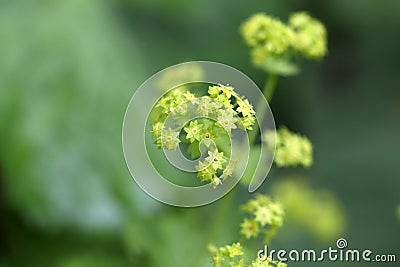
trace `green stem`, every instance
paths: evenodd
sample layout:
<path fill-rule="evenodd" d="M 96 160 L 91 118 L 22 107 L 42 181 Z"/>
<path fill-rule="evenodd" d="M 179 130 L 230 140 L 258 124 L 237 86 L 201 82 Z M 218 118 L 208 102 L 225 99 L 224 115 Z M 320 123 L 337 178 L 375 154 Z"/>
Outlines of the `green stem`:
<path fill-rule="evenodd" d="M 270 74 L 268 79 L 263 89 L 263 93 L 267 101 L 270 103 L 271 100 L 276 87 L 277 82 L 278 78 L 278 75 L 276 74 Z"/>
<path fill-rule="evenodd" d="M 225 219 L 228 211 L 233 201 L 234 201 L 235 195 L 236 190 L 234 189 L 226 195 L 221 199 L 219 201 L 219 207 L 218 205 L 217 210 L 215 213 L 216 215 L 210 228 L 209 227 L 208 235 L 206 239 L 209 244 L 213 238 L 214 238 L 218 231 L 218 229 Z"/>
<path fill-rule="evenodd" d="M 236 190 L 234 189 L 222 199 L 221 199 L 218 208 L 217 206 L 216 218 L 214 219 L 207 236 L 206 241 L 210 242 L 212 238 L 217 232 L 219 227 L 225 219 L 227 212 L 232 202 L 233 202 Z M 266 83 L 263 89 L 263 93 L 268 102 L 270 102 L 274 92 L 278 79 L 278 75 L 274 74 L 270 74 Z M 256 110 L 258 114 L 259 112 L 260 124 L 263 119 L 265 115 L 266 109 L 265 111 L 266 105 L 262 104 L 263 99 L 260 99 L 258 105 L 257 103 Z M 249 132 L 249 144 L 253 145 L 259 131 L 259 127 L 257 125 L 253 130 Z"/>
<path fill-rule="evenodd" d="M 270 103 L 277 84 L 278 76 L 277 74 L 270 74 L 263 89 L 263 93 L 267 101 Z M 262 123 L 262 121 L 265 115 L 266 109 L 265 111 L 266 106 L 262 104 L 263 100 L 264 99 L 260 99 L 256 107 L 256 111 L 259 115 L 258 118 L 260 119 L 259 123 Z M 255 140 L 258 135 L 259 131 L 259 127 L 255 126 L 253 130 L 249 132 L 249 143 L 250 145 L 254 144 Z"/>

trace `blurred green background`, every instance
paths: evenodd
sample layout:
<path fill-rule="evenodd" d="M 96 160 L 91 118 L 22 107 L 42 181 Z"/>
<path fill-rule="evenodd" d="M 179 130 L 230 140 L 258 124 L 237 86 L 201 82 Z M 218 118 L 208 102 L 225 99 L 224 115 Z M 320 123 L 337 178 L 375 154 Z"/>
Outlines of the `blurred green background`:
<path fill-rule="evenodd" d="M 352 248 L 367 248 L 379 253 L 396 254 L 399 260 L 400 224 L 395 215 L 396 206 L 400 203 L 400 141 L 400 36 L 399 1 L 347 0 L 311 1 L 277 0 L 227 1 L 140 0 L 98 1 L 14 1 L 0 0 L 0 266 L 60 266 L 65 267 L 118 266 L 211 266 L 206 249 L 207 242 L 223 245 L 236 241 L 242 216 L 238 207 L 252 196 L 242 186 L 220 201 L 204 207 L 193 209 L 173 208 L 154 201 L 139 189 L 130 176 L 124 161 L 121 145 L 121 128 L 125 109 L 134 91 L 147 77 L 168 66 L 190 60 L 209 60 L 228 64 L 244 72 L 262 87 L 267 76 L 250 64 L 248 51 L 238 32 L 239 25 L 253 13 L 263 11 L 286 20 L 290 12 L 304 9 L 325 24 L 328 32 L 329 54 L 322 62 L 302 63 L 302 73 L 296 77 L 280 79 L 271 105 L 277 122 L 308 136 L 313 143 L 315 151 L 315 165 L 310 169 L 273 170 L 259 192 L 282 192 L 282 181 L 295 181 L 320 192 L 328 191 L 335 210 L 328 216 L 318 232 L 320 217 L 302 210 L 298 211 L 317 226 L 289 219 L 272 244 L 280 248 L 324 248 L 334 245 L 337 238 L 345 237 Z M 313 265 L 338 266 L 342 263 L 324 262 Z M 313 263 L 292 263 L 288 266 L 309 266 Z M 364 266 L 364 263 L 345 263 L 349 266 Z M 399 266 L 395 262 L 384 266 Z M 263 248 L 257 243 L 253 249 Z"/>

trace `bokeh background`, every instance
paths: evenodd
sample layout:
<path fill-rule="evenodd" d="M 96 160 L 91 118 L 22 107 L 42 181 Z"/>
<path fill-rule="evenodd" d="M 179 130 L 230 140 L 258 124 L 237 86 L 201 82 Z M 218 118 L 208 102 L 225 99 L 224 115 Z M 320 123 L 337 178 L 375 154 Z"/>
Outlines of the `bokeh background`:
<path fill-rule="evenodd" d="M 334 245 L 337 238 L 345 237 L 352 248 L 368 248 L 377 253 L 396 254 L 399 262 L 400 225 L 394 213 L 400 200 L 400 141 L 400 36 L 399 1 L 348 0 L 311 1 L 277 0 L 227 1 L 182 0 L 56 1 L 16 1 L 0 0 L 0 266 L 122 267 L 127 266 L 211 266 L 205 245 L 210 242 L 220 245 L 236 242 L 243 214 L 238 207 L 252 196 L 241 185 L 218 203 L 195 209 L 173 208 L 154 201 L 140 190 L 130 176 L 124 162 L 121 145 L 121 128 L 125 109 L 134 91 L 147 77 L 168 66 L 190 60 L 210 60 L 228 64 L 244 72 L 262 87 L 267 75 L 251 66 L 247 49 L 238 32 L 239 25 L 253 13 L 263 11 L 285 20 L 292 11 L 305 10 L 322 21 L 327 27 L 329 39 L 329 54 L 322 62 L 302 62 L 302 73 L 294 77 L 280 79 L 271 106 L 277 122 L 308 136 L 313 143 L 315 151 L 315 165 L 309 169 L 274 169 L 259 191 L 272 194 L 288 203 L 287 222 L 272 243 L 275 248 L 310 248 L 323 249 Z M 344 263 L 292 263 L 288 266 L 340 266 Z M 364 266 L 366 263 L 345 263 L 349 266 Z M 255 253 L 262 245 L 252 244 Z M 398 262 L 385 264 L 385 266 L 398 266 Z"/>

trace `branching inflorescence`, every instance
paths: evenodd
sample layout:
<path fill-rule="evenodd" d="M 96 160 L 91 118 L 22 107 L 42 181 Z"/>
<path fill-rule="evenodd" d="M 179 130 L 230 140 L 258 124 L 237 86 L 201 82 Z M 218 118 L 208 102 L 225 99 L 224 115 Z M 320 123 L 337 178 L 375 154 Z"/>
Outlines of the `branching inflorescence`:
<path fill-rule="evenodd" d="M 208 149 L 208 156 L 196 166 L 198 172 L 198 176 L 201 181 L 211 183 L 216 187 L 233 174 L 233 170 L 235 166 L 235 161 L 230 159 L 230 135 L 231 131 L 238 128 L 244 130 L 251 130 L 255 122 L 255 111 L 249 101 L 235 92 L 233 87 L 219 84 L 220 85 L 209 85 L 207 95 L 198 96 L 186 89 L 174 89 L 159 100 L 155 107 L 158 112 L 157 120 L 152 127 L 152 135 L 155 140 L 155 144 L 161 149 L 176 150 L 181 142 L 188 143 L 188 152 L 193 159 L 199 158 L 201 154 L 199 147 L 203 145 Z M 178 129 L 172 129 L 164 125 L 169 115 L 178 116 L 185 125 L 181 134 Z M 188 105 L 192 106 L 195 114 L 188 114 Z"/>
<path fill-rule="evenodd" d="M 264 237 L 265 243 L 269 243 L 270 239 L 275 235 L 277 230 L 282 226 L 284 213 L 282 206 L 277 202 L 272 201 L 268 196 L 262 195 L 258 195 L 253 199 L 249 200 L 246 204 L 242 206 L 242 210 L 247 213 L 250 217 L 244 219 L 241 225 L 241 234 L 245 239 L 256 238 L 260 235 Z M 264 261 L 257 259 L 253 260 L 250 265 L 245 263 L 243 249 L 240 243 L 233 243 L 233 244 L 220 247 L 219 248 L 213 245 L 209 245 L 208 248 L 212 256 L 213 266 L 216 267 L 228 266 L 255 267 L 271 267 L 275 266 L 280 267 L 285 267 L 287 264 L 268 258 Z"/>
<path fill-rule="evenodd" d="M 291 15 L 287 24 L 283 23 L 278 19 L 263 13 L 256 14 L 249 18 L 241 27 L 241 33 L 246 43 L 251 49 L 251 58 L 254 65 L 272 74 L 285 75 L 292 75 L 298 73 L 298 67 L 291 61 L 294 56 L 302 56 L 311 59 L 319 59 L 325 56 L 327 52 L 326 37 L 326 30 L 322 23 L 311 17 L 305 12 L 296 12 Z"/>
<path fill-rule="evenodd" d="M 327 52 L 326 37 L 326 30 L 322 23 L 311 17 L 305 12 L 296 12 L 290 16 L 288 23 L 286 24 L 275 18 L 263 13 L 256 14 L 251 17 L 242 25 L 240 30 L 243 38 L 250 49 L 252 64 L 270 74 L 269 78 L 263 91 L 266 98 L 270 101 L 276 84 L 277 77 L 297 74 L 299 69 L 292 59 L 301 56 L 310 59 L 319 59 L 325 56 Z M 247 202 L 242 208 L 249 215 L 240 226 L 240 233 L 245 239 L 256 238 L 261 235 L 267 245 L 283 223 L 284 212 L 280 203 L 272 201 L 268 196 L 260 195 Z M 276 131 L 267 131 L 263 133 L 261 140 L 266 143 L 267 148 L 275 151 L 274 164 L 279 167 L 311 166 L 313 162 L 313 150 L 311 142 L 304 136 L 291 132 L 285 127 L 281 127 Z M 253 260 L 250 265 L 244 262 L 243 250 L 240 243 L 219 247 L 209 246 L 214 267 L 225 266 L 249 266 L 253 267 L 284 266 L 287 264 L 268 258 L 264 261 L 257 259 Z M 271 141 L 275 139 L 276 143 Z"/>
<path fill-rule="evenodd" d="M 251 264 L 246 264 L 244 259 L 244 255 L 243 248 L 240 243 L 233 243 L 233 244 L 220 247 L 219 248 L 213 245 L 209 245 L 208 248 L 212 256 L 213 266 L 216 267 L 222 267 L 226 266 L 235 267 L 286 267 L 287 264 L 268 258 L 264 261 L 257 259 L 253 260 Z"/>
<path fill-rule="evenodd" d="M 236 93 L 232 87 L 222 84 L 209 86 L 206 94 L 196 95 L 184 86 L 170 91 L 159 100 L 153 111 L 153 117 L 156 122 L 152 126 L 152 135 L 159 149 L 174 150 L 181 144 L 187 144 L 187 150 L 192 159 L 199 159 L 203 154 L 202 147 L 206 147 L 207 153 L 203 160 L 199 160 L 196 168 L 198 177 L 201 181 L 211 183 L 215 187 L 234 174 L 235 160 L 232 160 L 230 135 L 232 130 L 239 129 L 246 131 L 255 128 L 250 139 L 250 145 L 257 146 L 255 135 L 259 132 L 253 107 L 248 100 Z M 277 77 L 297 74 L 300 70 L 293 60 L 299 57 L 310 59 L 320 59 L 327 54 L 326 30 L 322 23 L 311 17 L 305 12 L 296 12 L 290 16 L 288 22 L 284 23 L 278 19 L 263 13 L 255 14 L 242 24 L 240 31 L 245 42 L 250 47 L 251 61 L 255 66 L 270 74 L 269 78 L 263 91 L 265 97 L 270 101 L 276 84 Z M 264 195 L 259 195 L 242 206 L 242 210 L 248 215 L 240 225 L 241 240 L 245 240 L 262 237 L 267 245 L 283 223 L 284 211 L 280 203 L 274 201 Z M 281 127 L 276 131 L 268 131 L 261 133 L 261 141 L 266 143 L 266 149 L 275 150 L 274 164 L 279 167 L 311 166 L 313 162 L 313 150 L 311 142 L 305 137 L 299 134 L 291 132 L 285 127 Z M 209 245 L 213 266 L 218 267 L 227 266 L 262 267 L 274 266 L 283 267 L 287 264 L 268 258 L 264 261 L 256 259 L 249 264 L 245 264 L 245 257 L 242 245 L 237 242 L 229 245 L 219 247 Z M 184 126 L 176 128 L 168 126 L 166 122 L 171 115 L 179 118 Z M 189 110 L 189 106 L 196 107 Z M 264 114 L 259 114 L 262 119 Z M 195 114 L 187 114 L 194 111 Z"/>

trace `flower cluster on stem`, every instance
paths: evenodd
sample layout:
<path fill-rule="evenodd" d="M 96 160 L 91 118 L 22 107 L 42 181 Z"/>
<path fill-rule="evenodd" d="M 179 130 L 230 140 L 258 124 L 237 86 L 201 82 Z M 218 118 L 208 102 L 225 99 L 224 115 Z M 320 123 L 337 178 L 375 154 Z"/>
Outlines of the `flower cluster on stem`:
<path fill-rule="evenodd" d="M 236 129 L 244 130 L 252 130 L 255 122 L 255 112 L 248 100 L 238 94 L 233 87 L 219 84 L 209 86 L 206 95 L 198 96 L 186 89 L 184 90 L 178 88 L 171 91 L 161 98 L 154 107 L 153 114 L 156 122 L 152 126 L 152 136 L 155 140 L 155 144 L 161 149 L 174 150 L 178 148 L 181 142 L 188 144 L 188 152 L 193 159 L 199 158 L 201 154 L 199 147 L 204 144 L 207 149 L 207 156 L 203 161 L 199 161 L 196 167 L 198 177 L 201 181 L 210 183 L 215 187 L 219 185 L 226 179 L 232 175 L 235 165 L 235 160 L 231 159 L 230 150 L 230 135 L 232 131 Z M 184 128 L 174 129 L 165 125 L 166 121 L 169 116 L 174 116 L 185 123 Z M 187 123 L 187 118 L 191 118 Z M 192 112 L 196 114 L 188 114 Z"/>

